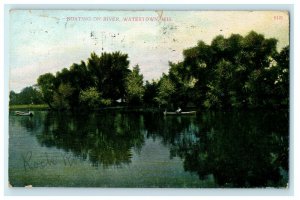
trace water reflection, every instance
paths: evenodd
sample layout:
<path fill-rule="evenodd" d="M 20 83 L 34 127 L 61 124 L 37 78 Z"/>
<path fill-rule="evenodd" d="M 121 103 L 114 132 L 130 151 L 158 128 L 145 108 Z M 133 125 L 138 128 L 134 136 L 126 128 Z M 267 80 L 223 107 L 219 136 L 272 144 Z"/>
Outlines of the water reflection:
<path fill-rule="evenodd" d="M 178 155 L 184 159 L 184 166 L 185 170 L 196 172 L 201 178 L 212 174 L 217 184 L 222 187 L 275 187 L 280 186 L 285 187 L 288 180 L 287 174 L 288 168 L 288 127 L 287 114 L 282 116 L 282 113 L 273 114 L 268 114 L 254 113 L 250 114 L 246 113 L 207 113 L 200 118 L 199 123 L 199 132 L 196 127 L 194 133 L 198 133 L 196 137 L 186 136 L 179 139 L 171 148 L 171 152 L 173 156 Z"/>
<path fill-rule="evenodd" d="M 11 123 L 18 123 L 27 129 L 31 134 L 35 134 L 38 141 L 42 146 L 59 148 L 67 152 L 71 152 L 78 158 L 90 161 L 93 166 L 119 166 L 123 164 L 130 164 L 132 159 L 132 150 L 139 152 L 148 138 L 161 140 L 170 150 L 170 159 L 177 157 L 182 158 L 185 170 L 197 174 L 201 180 L 212 176 L 218 187 L 285 187 L 288 181 L 288 158 L 289 152 L 288 139 L 288 113 L 251 112 L 217 113 L 203 113 L 196 116 L 166 116 L 151 113 L 142 115 L 136 114 L 104 112 L 103 113 L 83 114 L 40 112 L 32 118 L 14 118 Z"/>
<path fill-rule="evenodd" d="M 112 165 L 118 165 L 130 163 L 132 155 L 131 148 L 138 150 L 141 148 L 144 142 L 144 138 L 142 133 L 143 129 L 143 121 L 142 116 L 134 115 L 129 116 L 120 113 L 108 114 L 105 113 L 101 114 L 96 113 L 88 115 L 76 115 L 69 113 L 52 113 L 50 112 L 46 114 L 44 121 L 42 134 L 35 135 L 42 146 L 53 147 L 53 146 L 66 151 L 67 152 L 71 151 L 76 157 L 83 159 L 87 159 L 95 166 L 101 165 L 105 167 Z"/>
<path fill-rule="evenodd" d="M 16 126 L 16 127 L 20 126 L 25 128 L 28 132 L 33 133 L 35 133 L 40 127 L 44 122 L 40 112 L 37 112 L 37 117 L 21 116 L 16 116 L 13 111 L 12 113 L 11 111 L 10 115 L 10 119 L 9 117 L 10 123 L 10 128 Z"/>
<path fill-rule="evenodd" d="M 217 184 L 221 187 L 286 187 L 288 180 L 288 162 L 289 146 L 288 113 L 277 112 L 253 112 L 249 113 L 243 112 L 235 112 L 231 113 L 204 113 L 198 117 L 172 116 L 153 121 L 153 116 L 145 116 L 145 126 L 147 130 L 148 136 L 156 137 L 160 136 L 170 147 L 171 157 L 180 156 L 184 161 L 184 166 L 185 170 L 198 173 L 200 179 L 213 176 Z"/>

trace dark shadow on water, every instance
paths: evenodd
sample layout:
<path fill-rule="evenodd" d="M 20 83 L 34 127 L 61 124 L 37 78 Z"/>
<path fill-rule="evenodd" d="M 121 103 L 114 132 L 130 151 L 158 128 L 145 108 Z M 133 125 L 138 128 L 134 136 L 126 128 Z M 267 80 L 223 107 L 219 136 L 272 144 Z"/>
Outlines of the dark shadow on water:
<path fill-rule="evenodd" d="M 215 183 L 220 187 L 286 187 L 288 180 L 289 133 L 288 118 L 288 112 L 230 112 L 226 113 L 216 112 L 199 113 L 195 116 L 166 116 L 156 113 L 134 114 L 108 111 L 99 113 L 81 114 L 46 112 L 39 112 L 32 118 L 10 117 L 10 125 L 18 124 L 23 127 L 31 134 L 35 135 L 38 141 L 42 146 L 53 147 L 72 153 L 77 157 L 84 160 L 88 160 L 96 167 L 101 166 L 105 167 L 129 164 L 132 159 L 132 150 L 139 152 L 148 138 L 161 140 L 164 146 L 170 148 L 170 158 L 179 157 L 183 159 L 184 170 L 197 174 L 202 179 L 209 176 L 214 178 Z"/>
<path fill-rule="evenodd" d="M 130 163 L 131 159 L 131 148 L 139 149 L 142 147 L 144 140 L 141 130 L 143 130 L 143 126 L 141 117 L 136 115 L 128 117 L 129 116 L 118 113 L 112 114 L 98 114 L 96 113 L 88 115 L 73 115 L 67 116 L 60 114 L 52 114 L 48 113 L 45 120 L 44 133 L 38 137 L 40 143 L 47 146 L 55 146 L 63 149 L 66 151 L 72 151 L 77 156 L 84 159 L 89 159 L 95 167 L 100 164 L 104 166 L 117 165 L 124 163 Z"/>
<path fill-rule="evenodd" d="M 148 133 L 147 137 L 162 137 L 164 142 L 170 146 L 171 157 L 180 156 L 184 161 L 184 170 L 198 173 L 200 180 L 212 174 L 217 184 L 221 187 L 286 187 L 288 182 L 289 135 L 288 120 L 288 112 L 256 112 L 210 112 L 199 114 L 195 117 L 181 116 L 144 116 L 145 120 L 145 127 Z"/>

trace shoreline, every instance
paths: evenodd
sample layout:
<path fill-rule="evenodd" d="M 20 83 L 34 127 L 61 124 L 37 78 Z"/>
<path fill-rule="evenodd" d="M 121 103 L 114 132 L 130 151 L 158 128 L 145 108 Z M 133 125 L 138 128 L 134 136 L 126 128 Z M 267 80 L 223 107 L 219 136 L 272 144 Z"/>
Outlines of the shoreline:
<path fill-rule="evenodd" d="M 137 106 L 116 106 L 106 107 L 90 110 L 82 109 L 68 110 L 70 109 L 62 110 L 53 110 L 46 104 L 28 105 L 24 104 L 26 105 L 9 105 L 9 111 L 14 111 L 18 110 L 22 111 L 27 110 L 45 111 L 58 112 L 66 112 L 64 111 L 71 112 L 78 111 L 83 112 L 87 112 L 108 111 L 115 111 L 130 112 L 134 113 L 135 112 L 149 112 L 154 113 L 159 112 L 163 112 L 167 109 L 164 108 L 153 107 Z M 233 112 L 254 111 L 270 111 L 275 109 L 272 108 L 254 108 L 232 109 L 228 110 L 208 109 L 203 109 L 196 107 L 187 107 L 183 109 L 185 110 L 183 111 L 190 111 L 205 112 L 209 111 L 224 112 Z M 284 110 L 290 113 L 290 109 L 283 108 L 279 108 L 275 110 L 282 111 Z M 167 111 L 172 112 L 175 110 L 169 109 L 168 108 Z"/>
<path fill-rule="evenodd" d="M 22 110 L 28 109 L 35 110 L 50 110 L 49 106 L 45 104 L 35 104 L 33 105 L 23 104 L 21 105 L 9 105 L 9 110 L 19 110 L 17 109 Z"/>

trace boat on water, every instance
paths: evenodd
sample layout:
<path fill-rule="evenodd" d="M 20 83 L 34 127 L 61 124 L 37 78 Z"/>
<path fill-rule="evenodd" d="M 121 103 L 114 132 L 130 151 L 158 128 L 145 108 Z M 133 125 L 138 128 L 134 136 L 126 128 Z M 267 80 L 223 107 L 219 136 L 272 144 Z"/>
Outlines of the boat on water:
<path fill-rule="evenodd" d="M 33 113 L 31 111 L 25 112 L 19 111 L 15 111 L 15 114 L 19 116 L 33 116 Z"/>
<path fill-rule="evenodd" d="M 181 112 L 168 112 L 164 111 L 164 113 L 163 111 L 164 115 L 189 115 L 196 114 L 196 111 Z"/>

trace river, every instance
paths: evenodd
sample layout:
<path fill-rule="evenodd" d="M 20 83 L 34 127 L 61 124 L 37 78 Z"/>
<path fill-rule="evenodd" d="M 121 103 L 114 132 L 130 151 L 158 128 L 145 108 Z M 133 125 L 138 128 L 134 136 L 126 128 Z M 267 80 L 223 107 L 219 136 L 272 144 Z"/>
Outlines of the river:
<path fill-rule="evenodd" d="M 37 187 L 165 187 L 178 188 L 223 188 L 286 187 L 288 183 L 289 165 L 289 130 L 288 111 L 282 111 L 202 112 L 189 116 L 166 116 L 156 113 L 146 113 L 142 114 L 116 111 L 108 111 L 80 114 L 65 112 L 34 111 L 34 117 L 22 116 L 16 116 L 11 111 L 9 118 L 9 182 L 14 187 L 30 185 Z"/>

